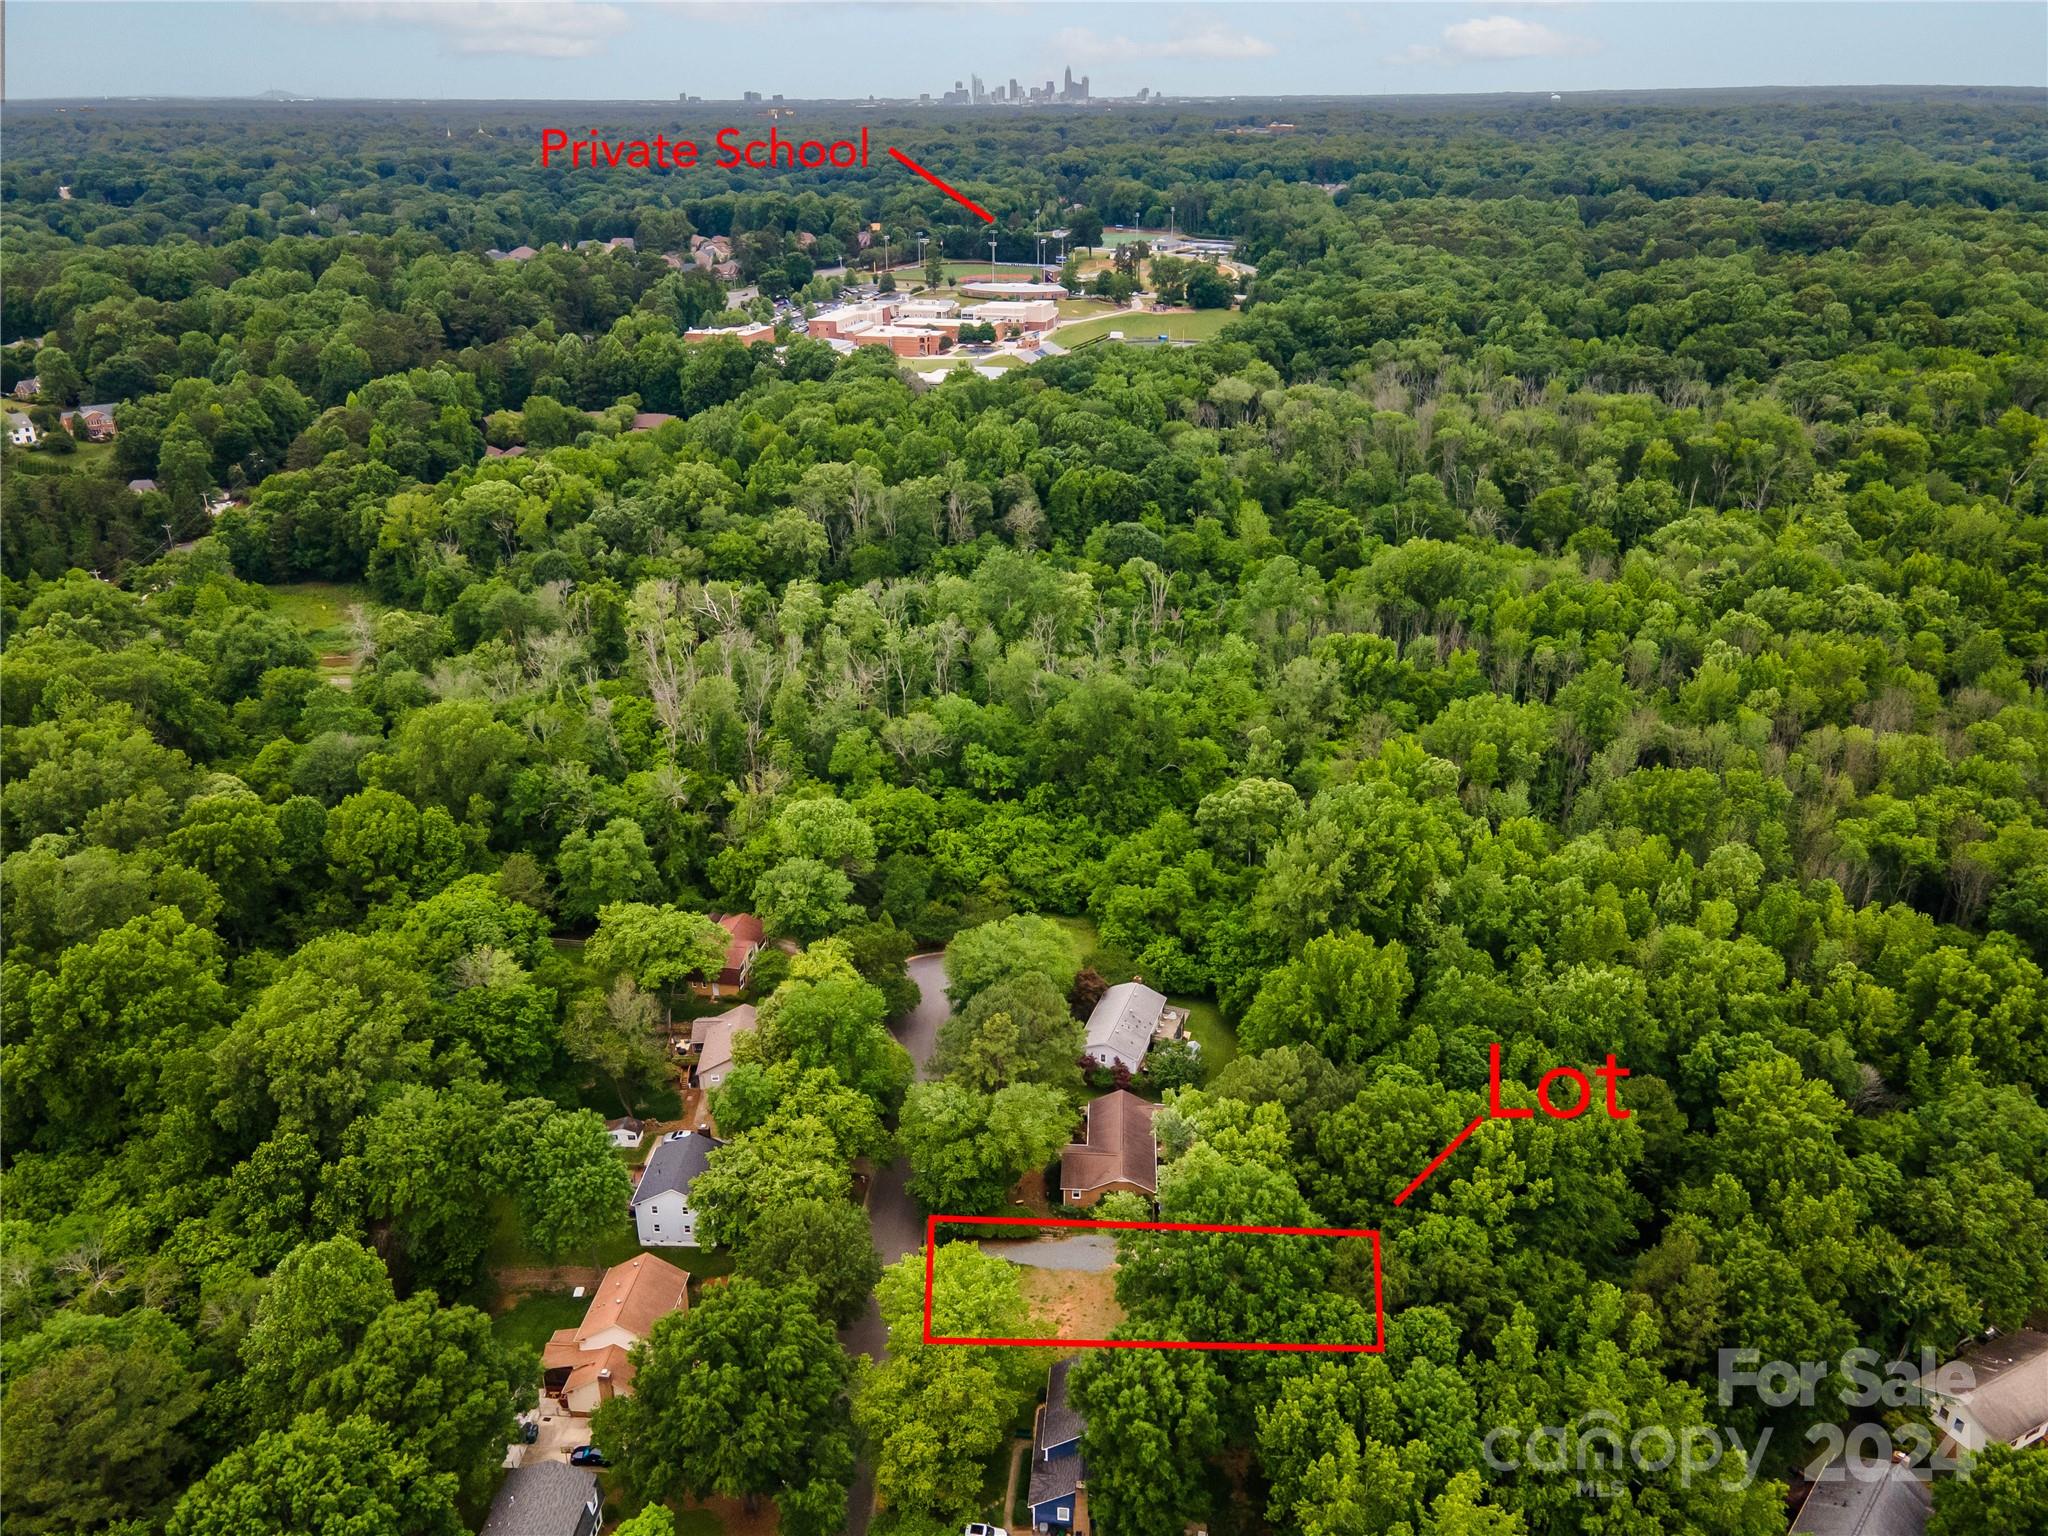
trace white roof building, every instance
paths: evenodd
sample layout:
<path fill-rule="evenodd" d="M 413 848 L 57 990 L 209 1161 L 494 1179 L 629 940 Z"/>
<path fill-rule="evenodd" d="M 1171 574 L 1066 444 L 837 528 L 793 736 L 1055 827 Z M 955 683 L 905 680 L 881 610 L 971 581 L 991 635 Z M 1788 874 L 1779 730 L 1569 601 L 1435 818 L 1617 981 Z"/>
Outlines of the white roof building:
<path fill-rule="evenodd" d="M 990 279 L 963 279 L 959 285 L 960 291 L 973 295 L 1001 299 L 1059 299 L 1068 297 L 1068 289 L 1058 284 L 1042 282 Z"/>
<path fill-rule="evenodd" d="M 1034 300 L 997 300 L 969 306 L 962 313 L 964 319 L 977 323 L 994 323 L 1036 328 L 1052 326 L 1058 320 L 1058 305 L 1052 299 Z"/>
<path fill-rule="evenodd" d="M 1129 981 L 1109 988 L 1093 1009 L 1086 1028 L 1084 1056 L 1102 1067 L 1122 1066 L 1134 1073 L 1141 1068 L 1166 1005 L 1166 997 L 1141 982 Z"/>

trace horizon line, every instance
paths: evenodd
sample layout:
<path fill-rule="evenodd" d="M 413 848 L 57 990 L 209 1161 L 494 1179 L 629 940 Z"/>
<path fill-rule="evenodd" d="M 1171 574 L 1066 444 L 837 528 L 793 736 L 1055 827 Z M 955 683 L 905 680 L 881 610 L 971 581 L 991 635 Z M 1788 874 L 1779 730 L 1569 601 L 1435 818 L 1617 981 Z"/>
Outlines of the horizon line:
<path fill-rule="evenodd" d="M 688 100 L 666 97 L 552 96 L 378 96 L 297 94 L 280 88 L 240 93 L 109 93 L 42 96 L 0 96 L 0 112 L 7 107 L 82 102 L 140 103 L 147 102 L 243 102 L 280 106 L 372 103 L 379 104 L 496 105 L 508 103 L 774 107 L 801 104 L 910 106 L 969 113 L 1010 108 L 1051 110 L 1151 104 L 1280 101 L 1446 100 L 1519 97 L 1581 99 L 1623 95 L 1676 96 L 1740 92 L 1969 91 L 2048 96 L 2048 85 L 1925 81 L 1864 81 L 1802 84 L 1779 82 L 1677 86 L 1607 86 L 1566 90 L 1539 87 L 1477 91 L 1384 91 L 1368 93 L 1292 92 L 1240 92 L 1156 93 L 1142 101 L 1134 95 L 1092 97 L 1085 101 L 991 102 L 975 105 L 888 95 L 767 97 L 751 102 L 742 97 L 704 97 Z"/>

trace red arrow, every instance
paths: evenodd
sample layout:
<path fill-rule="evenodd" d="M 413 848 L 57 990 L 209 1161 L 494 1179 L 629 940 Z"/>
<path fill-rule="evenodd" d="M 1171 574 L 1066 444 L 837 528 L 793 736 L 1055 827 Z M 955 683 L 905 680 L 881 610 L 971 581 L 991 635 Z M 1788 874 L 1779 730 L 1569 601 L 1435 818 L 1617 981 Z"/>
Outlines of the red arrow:
<path fill-rule="evenodd" d="M 891 146 L 887 151 L 894 159 L 923 179 L 937 187 L 947 195 L 973 212 L 986 222 L 994 222 L 993 215 L 985 209 L 899 150 Z"/>
<path fill-rule="evenodd" d="M 1464 1142 L 1482 1122 L 1485 1116 L 1475 1117 L 1392 1201 L 1396 1207 L 1401 1206 Z"/>

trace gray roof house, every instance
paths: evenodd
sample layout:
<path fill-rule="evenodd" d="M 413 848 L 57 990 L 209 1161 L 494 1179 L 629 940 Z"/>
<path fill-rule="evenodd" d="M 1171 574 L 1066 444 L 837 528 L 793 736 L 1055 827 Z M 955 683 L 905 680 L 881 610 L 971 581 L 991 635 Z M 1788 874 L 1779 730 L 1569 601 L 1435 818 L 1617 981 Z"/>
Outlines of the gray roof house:
<path fill-rule="evenodd" d="M 693 1084 L 706 1089 L 719 1086 L 732 1068 L 734 1057 L 734 1045 L 738 1035 L 751 1031 L 756 1027 L 757 1011 L 753 1004 L 742 1004 L 722 1014 L 698 1019 L 692 1025 L 691 1044 L 699 1052 L 693 1074 Z"/>
<path fill-rule="evenodd" d="M 507 1476 L 491 1506 L 479 1536 L 595 1536 L 603 1520 L 602 1497 L 595 1472 L 560 1462 L 548 1461 L 513 1469 Z"/>
<path fill-rule="evenodd" d="M 2020 1448 L 2048 1439 L 2048 1332 L 2021 1330 L 1974 1343 L 1958 1356 L 1918 1380 L 1928 1416 L 1955 1448 L 1975 1453 L 1994 1441 Z"/>
<path fill-rule="evenodd" d="M 1085 1531 L 1087 1526 L 1085 1499 L 1082 1492 L 1086 1476 L 1079 1449 L 1086 1422 L 1069 1401 L 1067 1387 L 1072 1361 L 1063 1359 L 1050 1367 L 1046 1400 L 1036 1422 L 1027 1499 L 1034 1529 L 1041 1532 L 1068 1530 Z"/>
<path fill-rule="evenodd" d="M 691 1185 L 708 1164 L 710 1153 L 724 1143 L 713 1137 L 696 1131 L 679 1131 L 660 1138 L 646 1163 L 629 1206 L 642 1247 L 697 1246 L 696 1215 L 688 1200 Z"/>
<path fill-rule="evenodd" d="M 1811 1489 L 1790 1529 L 1794 1536 L 1921 1536 L 1929 1521 L 1932 1501 L 1929 1488 L 1907 1464 L 1888 1460 L 1871 1462 L 1844 1456 L 1830 1462 Z"/>
<path fill-rule="evenodd" d="M 1166 1005 L 1166 997 L 1141 982 L 1131 981 L 1110 987 L 1096 1004 L 1087 1023 L 1084 1055 L 1102 1067 L 1121 1065 L 1134 1073 L 1141 1068 Z"/>

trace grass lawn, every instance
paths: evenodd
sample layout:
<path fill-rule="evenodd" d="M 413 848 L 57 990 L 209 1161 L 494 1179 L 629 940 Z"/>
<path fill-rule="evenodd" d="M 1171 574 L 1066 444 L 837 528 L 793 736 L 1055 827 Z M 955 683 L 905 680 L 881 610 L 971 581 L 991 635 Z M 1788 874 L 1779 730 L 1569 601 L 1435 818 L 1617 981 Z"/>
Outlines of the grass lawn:
<path fill-rule="evenodd" d="M 636 1231 L 629 1215 L 621 1208 L 613 1228 L 593 1247 L 582 1247 L 551 1258 L 528 1244 L 522 1229 L 517 1203 L 509 1196 L 499 1195 L 489 1203 L 492 1237 L 486 1253 L 487 1269 L 596 1266 L 608 1267 L 644 1251 L 638 1243 Z"/>
<path fill-rule="evenodd" d="M 344 583 L 310 582 L 269 586 L 274 611 L 298 628 L 318 655 L 318 668 L 329 680 L 346 687 L 358 660 L 348 616 L 351 606 L 361 604 L 374 611 L 374 603 L 365 587 Z"/>
<path fill-rule="evenodd" d="M 991 356 L 953 358 L 940 367 L 923 367 L 910 369 L 928 380 L 948 378 L 957 373 L 979 367 L 991 367 L 1001 370 L 1006 370 L 1025 366 L 1022 360 L 1012 355 L 1003 354 Z"/>
<path fill-rule="evenodd" d="M 1072 325 L 1063 325 L 1052 333 L 1051 339 L 1063 347 L 1071 348 L 1094 337 L 1105 336 L 1112 330 L 1121 330 L 1128 341 L 1149 341 L 1163 334 L 1176 341 L 1199 341 L 1213 339 L 1237 314 L 1230 310 L 1206 310 L 1187 312 L 1117 312 Z"/>
<path fill-rule="evenodd" d="M 528 1296 L 507 1311 L 492 1320 L 492 1331 L 502 1347 L 526 1349 L 538 1353 L 552 1334 L 560 1329 L 576 1327 L 580 1324 L 589 1306 L 589 1298 L 574 1298 L 565 1292 Z"/>
<path fill-rule="evenodd" d="M 1072 917 L 1053 915 L 1051 920 L 1067 931 L 1083 964 L 1088 964 L 1096 949 L 1099 941 L 1096 925 L 1086 917 Z"/>
<path fill-rule="evenodd" d="M 355 604 L 374 606 L 366 588 L 356 584 L 321 582 L 270 585 L 273 611 L 293 624 L 318 648 L 338 648 L 349 644 L 348 611 Z"/>
<path fill-rule="evenodd" d="M 1211 1081 L 1239 1052 L 1234 1035 L 1222 1020 L 1217 1003 L 1205 998 L 1172 998 L 1172 1004 L 1188 1010 L 1188 1033 L 1199 1043 L 1204 1085 Z"/>
<path fill-rule="evenodd" d="M 1062 319 L 1081 319 L 1111 314 L 1127 313 L 1127 311 L 1105 299 L 1090 297 L 1083 297 L 1058 301 L 1058 313 Z"/>
<path fill-rule="evenodd" d="M 37 469 L 51 472 L 94 475 L 111 471 L 115 445 L 112 440 L 100 443 L 77 443 L 73 453 L 38 452 L 32 458 Z"/>
<path fill-rule="evenodd" d="M 987 262 L 947 260 L 943 264 L 945 282 L 956 284 L 961 280 L 988 279 L 991 269 Z M 993 269 L 998 281 L 1033 281 L 1042 278 L 1042 269 L 1026 265 L 1022 267 L 997 267 Z M 924 271 L 923 266 L 911 263 L 896 267 L 899 288 L 903 287 L 905 272 L 922 281 Z M 1057 262 L 1048 261 L 1048 266 L 1057 266 Z"/>
<path fill-rule="evenodd" d="M 734 1259 L 728 1250 L 681 1247 L 642 1248 L 632 1218 L 621 1208 L 616 1225 L 594 1246 L 569 1250 L 552 1259 L 526 1242 L 516 1202 L 508 1195 L 497 1195 L 488 1203 L 487 1211 L 492 1231 L 485 1258 L 486 1270 L 494 1275 L 509 1269 L 584 1268 L 592 1266 L 607 1268 L 644 1253 L 651 1253 L 700 1278 L 725 1276 L 732 1272 Z"/>

